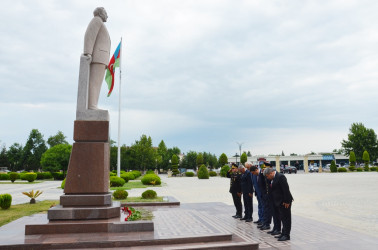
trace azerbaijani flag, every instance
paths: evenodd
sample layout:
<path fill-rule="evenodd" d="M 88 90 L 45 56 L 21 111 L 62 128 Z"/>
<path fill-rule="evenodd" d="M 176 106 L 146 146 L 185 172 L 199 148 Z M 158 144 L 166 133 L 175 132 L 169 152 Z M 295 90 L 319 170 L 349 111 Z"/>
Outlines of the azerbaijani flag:
<path fill-rule="evenodd" d="M 116 67 L 119 67 L 120 62 L 121 46 L 122 41 L 121 41 L 115 51 L 114 54 L 111 59 L 108 66 L 107 65 L 107 70 L 105 78 L 106 83 L 107 81 L 109 91 L 107 96 L 109 97 L 113 89 L 114 85 L 114 75 Z"/>

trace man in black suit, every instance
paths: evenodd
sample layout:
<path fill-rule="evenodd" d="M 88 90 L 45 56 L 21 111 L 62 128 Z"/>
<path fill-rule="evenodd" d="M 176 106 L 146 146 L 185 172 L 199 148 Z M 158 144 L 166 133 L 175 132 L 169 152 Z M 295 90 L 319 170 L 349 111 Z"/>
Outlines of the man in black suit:
<path fill-rule="evenodd" d="M 272 168 L 265 168 L 264 173 L 267 179 L 271 181 L 270 185 L 273 202 L 275 209 L 278 209 L 280 218 L 282 222 L 283 227 L 282 228 L 282 233 L 280 236 L 276 236 L 278 239 L 278 241 L 285 241 L 290 240 L 291 222 L 291 207 L 293 198 L 290 192 L 286 177 L 282 174 L 277 172 Z"/>
<path fill-rule="evenodd" d="M 231 179 L 230 182 L 230 189 L 229 191 L 232 195 L 233 201 L 236 209 L 236 213 L 233 217 L 236 219 L 238 218 L 242 218 L 242 209 L 241 196 L 242 192 L 241 187 L 241 174 L 238 170 L 238 166 L 234 163 L 232 163 L 232 167 L 227 173 L 227 177 Z"/>
<path fill-rule="evenodd" d="M 246 220 L 246 222 L 252 222 L 252 217 L 253 209 L 252 205 L 253 189 L 252 178 L 250 171 L 248 170 L 243 166 L 239 166 L 239 170 L 242 174 L 241 179 L 241 187 L 243 195 L 243 200 L 245 213 L 245 217 L 240 219 L 242 220 Z"/>

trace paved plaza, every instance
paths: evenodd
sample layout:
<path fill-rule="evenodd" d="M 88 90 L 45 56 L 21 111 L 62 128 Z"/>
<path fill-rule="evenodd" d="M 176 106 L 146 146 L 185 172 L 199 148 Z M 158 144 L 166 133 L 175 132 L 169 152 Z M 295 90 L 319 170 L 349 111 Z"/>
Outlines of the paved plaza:
<path fill-rule="evenodd" d="M 300 173 L 287 176 L 291 191 L 295 199 L 292 210 L 293 218 L 291 241 L 287 242 L 278 242 L 266 233 L 259 230 L 253 224 L 233 219 L 231 216 L 234 212 L 231 195 L 228 193 L 229 179 L 225 178 L 215 177 L 206 180 L 184 177 L 168 178 L 162 174 L 163 186 L 150 188 L 157 191 L 159 196 L 173 196 L 181 202 L 181 207 L 154 207 L 155 238 L 174 237 L 192 235 L 228 233 L 233 233 L 246 241 L 260 243 L 260 249 L 374 249 L 378 244 L 378 217 L 377 212 L 378 198 L 376 194 L 378 173 L 363 173 L 319 173 L 306 174 Z M 1 193 L 12 193 L 14 204 L 27 202 L 28 198 L 19 192 L 37 189 L 45 191 L 37 200 L 48 199 L 58 199 L 62 192 L 59 188 L 60 182 L 51 181 L 32 185 L 21 184 L 17 185 L 0 185 Z M 0 242 L 9 241 L 12 237 L 9 232 L 23 229 L 23 224 L 34 220 L 42 220 L 46 215 L 34 215 L 28 219 L 24 218 L 4 226 L 0 228 Z M 134 189 L 128 191 L 130 196 L 138 196 L 146 189 Z M 164 246 L 157 246 L 153 249 L 164 249 Z M 15 243 L 23 239 L 15 237 Z M 254 212 L 254 220 L 257 218 Z"/>

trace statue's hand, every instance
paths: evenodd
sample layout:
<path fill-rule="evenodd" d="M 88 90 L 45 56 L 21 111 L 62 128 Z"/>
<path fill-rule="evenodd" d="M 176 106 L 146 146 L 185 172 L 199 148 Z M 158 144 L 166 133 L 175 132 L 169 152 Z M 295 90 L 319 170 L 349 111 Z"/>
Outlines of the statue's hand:
<path fill-rule="evenodd" d="M 84 56 L 86 56 L 88 61 L 92 61 L 92 58 L 91 54 L 84 54 Z"/>

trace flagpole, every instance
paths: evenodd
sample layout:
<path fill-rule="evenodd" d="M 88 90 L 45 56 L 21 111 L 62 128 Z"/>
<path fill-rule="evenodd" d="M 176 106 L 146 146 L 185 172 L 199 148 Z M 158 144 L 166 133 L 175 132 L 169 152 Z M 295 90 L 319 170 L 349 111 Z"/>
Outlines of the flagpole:
<path fill-rule="evenodd" d="M 117 176 L 120 177 L 121 161 L 121 156 L 120 158 L 121 152 L 120 145 L 120 138 L 121 120 L 121 82 L 122 68 L 121 64 L 122 58 L 122 36 L 121 39 L 120 53 L 119 62 L 119 107 L 118 126 L 118 143 L 117 162 Z"/>

